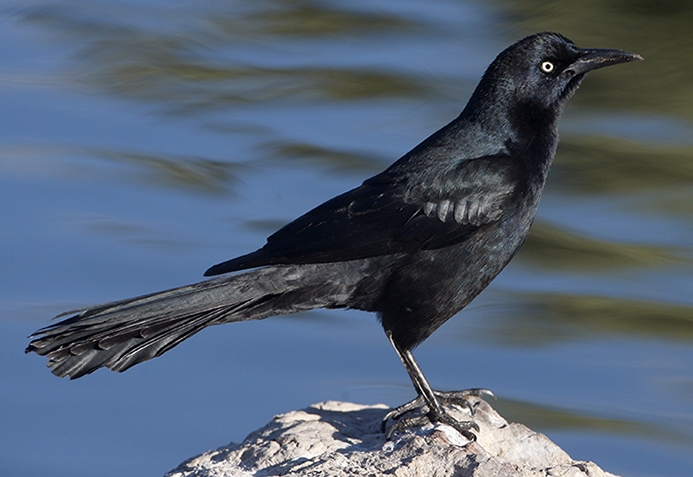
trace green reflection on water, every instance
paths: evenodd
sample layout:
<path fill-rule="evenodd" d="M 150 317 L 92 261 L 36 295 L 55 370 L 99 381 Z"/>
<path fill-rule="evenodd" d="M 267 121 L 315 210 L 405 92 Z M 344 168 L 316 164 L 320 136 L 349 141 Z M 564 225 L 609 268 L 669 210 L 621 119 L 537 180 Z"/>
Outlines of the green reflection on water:
<path fill-rule="evenodd" d="M 503 398 L 492 401 L 493 407 L 510 422 L 520 422 L 530 428 L 544 431 L 555 430 L 577 430 L 587 432 L 596 432 L 648 438 L 652 440 L 674 442 L 687 445 L 693 444 L 693 438 L 686 434 L 678 432 L 671 426 L 648 423 L 629 420 L 597 416 L 586 413 L 540 404 Z"/>
<path fill-rule="evenodd" d="M 355 172 L 362 172 L 366 174 L 373 174 L 383 169 L 390 162 L 390 158 L 385 158 L 370 154 L 339 150 L 303 143 L 284 141 L 275 141 L 264 145 L 270 157 L 282 160 L 290 160 L 318 167 L 326 167 L 334 173 Z"/>
<path fill-rule="evenodd" d="M 227 194 L 233 192 L 233 188 L 238 182 L 236 172 L 245 166 L 241 164 L 201 157 L 159 154 L 151 154 L 121 150 L 77 146 L 49 145 L 42 146 L 11 145 L 0 148 L 4 167 L 26 172 L 33 173 L 38 170 L 45 174 L 74 177 L 112 172 L 93 164 L 96 159 L 116 164 L 128 164 L 136 167 L 125 174 L 129 176 L 130 171 L 140 171 L 142 180 L 147 184 L 181 189 L 191 192 L 211 194 Z M 76 161 L 76 159 L 87 159 L 87 161 Z"/>
<path fill-rule="evenodd" d="M 597 339 L 604 336 L 623 336 L 653 338 L 688 342 L 693 341 L 693 306 L 687 305 L 604 296 L 555 293 L 512 294 L 511 305 L 489 306 L 478 311 L 490 319 L 489 328 L 482 332 L 485 339 L 513 345 L 533 346 L 580 339 Z"/>
<path fill-rule="evenodd" d="M 647 245 L 610 242 L 589 237 L 542 222 L 536 222 L 533 226 L 530 234 L 518 255 L 518 259 L 527 261 L 532 265 L 555 270 L 593 272 L 629 266 L 649 267 L 687 263 L 691 261 L 683 255 L 688 249 L 676 249 L 660 245 Z"/>
<path fill-rule="evenodd" d="M 157 183 L 164 185 L 194 190 L 207 193 L 222 193 L 230 191 L 230 187 L 238 182 L 233 172 L 240 167 L 234 163 L 198 157 L 187 157 L 158 155 L 130 152 L 107 150 L 90 150 L 95 156 L 114 161 L 131 163 L 149 172 Z"/>
<path fill-rule="evenodd" d="M 150 101 L 162 102 L 174 107 L 180 113 L 206 109 L 213 109 L 235 104 L 258 103 L 288 98 L 295 100 L 323 99 L 346 100 L 380 97 L 421 95 L 425 90 L 416 78 L 384 71 L 360 69 L 303 67 L 277 68 L 223 64 L 209 64 L 200 59 L 181 56 L 174 52 L 148 51 L 135 45 L 118 53 L 124 56 L 117 58 L 92 58 L 89 71 L 84 71 L 80 78 L 88 83 L 120 95 Z"/>
<path fill-rule="evenodd" d="M 416 25 L 411 21 L 398 16 L 391 11 L 386 14 L 373 12 L 339 9 L 337 5 L 329 5 L 322 2 L 305 0 L 297 1 L 280 0 L 257 2 L 263 5 L 263 11 L 253 11 L 241 16 L 227 16 L 213 21 L 223 30 L 236 36 L 241 30 L 252 34 L 273 35 L 284 37 L 300 36 L 323 37 L 346 34 L 359 36 L 370 33 L 401 32 L 411 31 Z"/>
<path fill-rule="evenodd" d="M 687 146 L 660 144 L 656 145 L 611 137 L 593 136 L 583 136 L 578 138 L 567 138 L 560 141 L 554 169 L 553 168 L 549 185 L 567 188 L 573 191 L 586 192 L 612 193 L 653 191 L 654 189 L 693 185 L 693 147 Z"/>
<path fill-rule="evenodd" d="M 276 35 L 284 36 L 287 42 L 298 35 L 327 36 L 346 33 L 363 35 L 364 31 L 374 34 L 390 34 L 395 30 L 410 30 L 415 24 L 392 13 L 382 14 L 344 10 L 312 2 L 259 2 L 246 12 L 221 5 L 191 12 L 189 22 L 156 23 L 156 27 L 145 28 L 146 22 L 135 23 L 134 16 L 156 17 L 157 10 L 148 11 L 132 10 L 129 14 L 93 16 L 84 11 L 55 5 L 33 8 L 23 15 L 24 20 L 56 33 L 58 38 L 77 45 L 79 63 L 70 73 L 71 81 L 125 97 L 156 102 L 175 112 L 188 113 L 236 104 L 258 103 L 286 98 L 297 100 L 349 100 L 382 97 L 415 96 L 426 94 L 424 82 L 415 76 L 378 67 L 314 66 L 309 64 L 285 66 L 263 64 L 262 56 L 276 54 L 265 46 L 262 54 L 251 55 L 253 61 L 228 59 L 241 52 L 245 52 L 267 41 L 277 41 Z"/>

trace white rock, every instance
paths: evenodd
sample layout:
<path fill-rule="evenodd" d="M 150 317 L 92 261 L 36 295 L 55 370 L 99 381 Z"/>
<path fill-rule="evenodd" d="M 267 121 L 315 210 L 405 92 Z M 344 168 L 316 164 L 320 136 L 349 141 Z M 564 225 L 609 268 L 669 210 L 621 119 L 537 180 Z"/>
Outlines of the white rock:
<path fill-rule="evenodd" d="M 250 434 L 242 444 L 232 444 L 204 453 L 185 462 L 165 476 L 170 477 L 262 477 L 279 476 L 306 477 L 328 476 L 332 477 L 389 475 L 397 477 L 525 477 L 615 477 L 590 462 L 574 461 L 561 449 L 542 434 L 535 432 L 520 424 L 509 424 L 484 401 L 477 398 L 470 398 L 476 423 L 480 426 L 477 442 L 469 442 L 450 427 L 443 425 L 430 425 L 395 433 L 389 442 L 380 430 L 382 417 L 388 408 L 384 405 L 366 406 L 343 402 L 329 401 L 277 416 L 268 425 Z M 459 408 L 445 408 L 461 420 L 469 419 L 469 413 Z"/>

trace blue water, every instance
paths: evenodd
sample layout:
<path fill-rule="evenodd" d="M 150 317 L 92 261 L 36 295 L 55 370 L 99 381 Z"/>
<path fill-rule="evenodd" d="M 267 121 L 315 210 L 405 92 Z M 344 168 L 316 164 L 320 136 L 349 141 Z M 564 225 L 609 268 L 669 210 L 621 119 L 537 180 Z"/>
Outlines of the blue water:
<path fill-rule="evenodd" d="M 104 370 L 75 381 L 59 380 L 46 369 L 44 358 L 24 355 L 26 336 L 63 311 L 198 281 L 207 266 L 257 248 L 280 225 L 381 170 L 459 113 L 487 64 L 507 45 L 533 31 L 557 28 L 581 45 L 633 49 L 648 61 L 593 73 L 568 106 L 561 124 L 562 143 L 533 232 L 521 254 L 467 310 L 445 325 L 415 352 L 430 382 L 439 389 L 487 387 L 500 397 L 494 404 L 506 417 L 546 433 L 576 459 L 592 460 L 609 472 L 631 476 L 689 476 L 693 467 L 693 193 L 692 107 L 687 109 L 686 82 L 671 66 L 690 72 L 691 60 L 666 57 L 677 20 L 691 13 L 662 9 L 659 19 L 671 15 L 671 32 L 659 30 L 653 18 L 614 4 L 607 14 L 581 2 L 544 9 L 529 2 L 414 1 L 110 2 L 78 0 L 66 2 L 4 2 L 0 8 L 0 349 L 0 475 L 102 476 L 161 475 L 192 455 L 241 439 L 279 413 L 329 399 L 396 405 L 414 397 L 409 379 L 373 316 L 355 311 L 321 311 L 207 329 L 162 357 L 119 374 Z M 625 27 L 594 31 L 592 18 L 621 15 Z"/>

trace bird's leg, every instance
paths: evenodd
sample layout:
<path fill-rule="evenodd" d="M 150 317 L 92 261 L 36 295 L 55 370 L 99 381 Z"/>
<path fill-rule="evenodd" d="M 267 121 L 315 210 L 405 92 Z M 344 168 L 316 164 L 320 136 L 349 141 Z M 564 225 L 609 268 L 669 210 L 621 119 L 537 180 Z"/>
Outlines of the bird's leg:
<path fill-rule="evenodd" d="M 412 426 L 424 424 L 426 419 L 433 423 L 439 422 L 450 425 L 466 438 L 474 441 L 476 437 L 470 429 L 479 430 L 478 426 L 472 421 L 459 421 L 447 414 L 441 406 L 440 401 L 454 403 L 469 408 L 467 398 L 471 396 L 480 396 L 487 393 L 493 395 L 490 391 L 479 389 L 473 389 L 461 391 L 445 392 L 433 391 L 410 350 L 401 350 L 394 341 L 389 332 L 388 337 L 410 377 L 418 395 L 415 399 L 388 412 L 383 419 L 383 431 L 388 420 L 392 419 L 396 421 L 389 431 L 388 438 L 394 430 L 399 430 Z M 402 414 L 419 407 L 425 403 L 429 409 L 425 416 L 402 419 L 398 419 Z"/>

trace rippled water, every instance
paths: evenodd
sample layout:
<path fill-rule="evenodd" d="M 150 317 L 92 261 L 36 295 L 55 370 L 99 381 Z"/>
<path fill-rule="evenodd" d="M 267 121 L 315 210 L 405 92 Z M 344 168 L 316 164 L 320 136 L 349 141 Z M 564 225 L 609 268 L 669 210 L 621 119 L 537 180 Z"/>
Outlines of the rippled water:
<path fill-rule="evenodd" d="M 74 382 L 56 379 L 44 367 L 45 359 L 22 354 L 27 335 L 61 311 L 197 281 L 209 265 L 259 247 L 270 232 L 322 201 L 348 189 L 383 168 L 458 114 L 486 66 L 500 50 L 526 34 L 556 29 L 583 46 L 624 48 L 642 54 L 647 61 L 594 72 L 569 104 L 561 124 L 561 145 L 531 237 L 517 258 L 467 310 L 440 329 L 416 353 L 429 379 L 436 388 L 491 387 L 500 397 L 494 404 L 505 416 L 544 432 L 576 458 L 592 460 L 610 472 L 632 476 L 689 476 L 693 467 L 693 70 L 693 4 L 673 0 L 588 2 L 528 1 L 266 1 L 127 2 L 73 1 L 4 2 L 0 7 L 0 265 L 2 269 L 0 292 L 0 475 L 104 476 L 160 475 L 196 453 L 238 440 L 279 413 L 330 398 L 395 405 L 412 397 L 411 384 L 373 316 L 353 311 L 322 311 L 209 329 L 164 356 L 120 375 L 103 370 Z"/>

